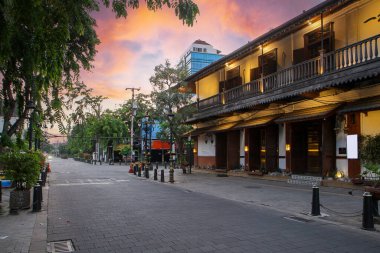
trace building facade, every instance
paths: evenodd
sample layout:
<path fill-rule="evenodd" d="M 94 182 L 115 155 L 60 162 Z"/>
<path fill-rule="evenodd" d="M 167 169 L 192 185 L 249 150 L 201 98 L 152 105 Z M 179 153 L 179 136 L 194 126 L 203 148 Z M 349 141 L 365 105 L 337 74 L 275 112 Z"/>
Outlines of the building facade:
<path fill-rule="evenodd" d="M 212 167 L 229 170 L 243 168 L 249 171 L 285 171 L 289 173 L 322 176 L 330 176 L 340 171 L 350 178 L 358 176 L 363 169 L 357 156 L 351 154 L 361 135 L 376 134 L 380 132 L 380 64 L 380 0 L 328 0 L 318 5 L 252 41 L 187 78 L 187 82 L 195 86 L 197 99 L 195 104 L 196 112 L 187 121 L 195 127 L 191 134 L 195 142 L 195 164 L 202 168 Z"/>
<path fill-rule="evenodd" d="M 220 59 L 224 56 L 220 54 L 221 52 L 208 43 L 204 41 L 200 40 L 195 40 L 191 45 L 181 57 L 180 64 L 184 64 L 187 70 L 189 75 L 191 75 L 197 72 L 203 68 L 216 61 Z"/>

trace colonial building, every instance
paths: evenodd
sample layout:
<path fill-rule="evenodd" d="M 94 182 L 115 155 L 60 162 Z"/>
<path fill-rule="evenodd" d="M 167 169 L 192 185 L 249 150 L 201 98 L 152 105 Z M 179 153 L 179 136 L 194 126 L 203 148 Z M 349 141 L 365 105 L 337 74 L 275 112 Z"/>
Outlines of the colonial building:
<path fill-rule="evenodd" d="M 361 171 L 360 160 L 347 155 L 347 150 L 352 148 L 347 142 L 347 135 L 357 136 L 380 133 L 380 0 L 329 0 L 318 5 L 252 41 L 187 78 L 187 82 L 196 89 L 196 112 L 187 121 L 195 127 L 191 134 L 195 141 L 195 164 L 200 167 L 211 167 L 229 169 L 244 168 L 251 171 L 286 171 L 291 173 L 324 176 L 333 175 L 337 171 L 343 171 L 347 177 L 356 177 Z"/>

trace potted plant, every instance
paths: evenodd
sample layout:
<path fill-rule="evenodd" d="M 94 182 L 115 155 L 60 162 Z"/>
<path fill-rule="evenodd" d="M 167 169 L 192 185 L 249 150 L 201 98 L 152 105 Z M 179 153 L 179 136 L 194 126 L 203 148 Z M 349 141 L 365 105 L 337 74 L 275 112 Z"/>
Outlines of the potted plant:
<path fill-rule="evenodd" d="M 10 205 L 9 203 L 10 210 L 26 209 L 30 208 L 30 190 L 37 182 L 39 178 L 41 167 L 41 157 L 39 152 L 27 151 L 29 152 L 18 152 L 12 151 L 0 155 L 0 162 L 3 166 L 6 178 L 11 179 L 15 188 L 11 191 L 10 196 Z"/>
<path fill-rule="evenodd" d="M 372 136 L 363 136 L 362 139 L 360 153 L 360 157 L 364 167 L 365 167 L 365 171 L 362 174 L 365 180 L 366 185 L 369 185 L 364 189 L 368 192 L 371 192 L 373 196 L 376 200 L 380 200 L 380 134 Z"/>

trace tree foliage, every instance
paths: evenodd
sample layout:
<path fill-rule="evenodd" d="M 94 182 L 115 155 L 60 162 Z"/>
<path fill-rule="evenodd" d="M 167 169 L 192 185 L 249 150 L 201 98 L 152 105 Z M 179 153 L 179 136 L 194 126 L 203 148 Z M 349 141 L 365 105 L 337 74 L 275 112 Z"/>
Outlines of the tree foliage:
<path fill-rule="evenodd" d="M 169 140 L 170 136 L 170 129 L 171 131 L 179 154 L 182 154 L 183 139 L 183 135 L 191 129 L 191 126 L 185 124 L 185 122 L 188 117 L 193 111 L 192 107 L 188 105 L 192 104 L 192 95 L 185 86 L 187 85 L 181 82 L 186 78 L 187 72 L 185 68 L 178 66 L 172 66 L 168 59 L 164 64 L 161 64 L 155 67 L 154 74 L 150 79 L 153 90 L 151 94 L 152 102 L 155 107 L 155 117 L 160 121 L 161 131 L 159 134 L 159 138 Z M 168 116 L 172 114 L 172 119 Z"/>
<path fill-rule="evenodd" d="M 34 103 L 41 120 L 53 122 L 62 120 L 65 116 L 64 105 L 67 105 L 65 98 L 75 95 L 81 85 L 78 81 L 80 70 L 90 70 L 96 53 L 96 47 L 100 42 L 95 31 L 96 21 L 90 14 L 99 10 L 101 4 L 112 9 L 117 17 L 126 17 L 129 9 L 134 9 L 139 7 L 140 0 L 104 0 L 100 1 L 92 0 L 85 1 L 69 0 L 57 0 L 43 1 L 39 0 L 11 1 L 0 0 L 0 72 L 2 76 L 2 88 L 0 97 L 4 116 L 4 125 L 2 131 L 2 139 L 12 136 L 22 129 L 30 107 Z M 192 25 L 195 18 L 199 13 L 198 7 L 190 0 L 146 0 L 148 9 L 155 11 L 165 6 L 174 10 L 179 19 L 188 25 Z M 15 123 L 11 123 L 10 119 L 15 113 L 19 117 Z M 61 126 L 62 131 L 69 131 Z"/>

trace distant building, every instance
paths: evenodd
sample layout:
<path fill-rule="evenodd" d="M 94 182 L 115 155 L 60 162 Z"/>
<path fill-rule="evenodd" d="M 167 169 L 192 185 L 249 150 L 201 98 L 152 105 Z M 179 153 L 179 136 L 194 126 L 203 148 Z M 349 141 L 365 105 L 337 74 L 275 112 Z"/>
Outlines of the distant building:
<path fill-rule="evenodd" d="M 203 68 L 216 61 L 223 57 L 225 55 L 220 54 L 221 52 L 208 43 L 204 41 L 200 40 L 195 40 L 191 45 L 181 57 L 180 64 L 185 64 L 189 75 L 191 75 L 197 72 Z"/>

